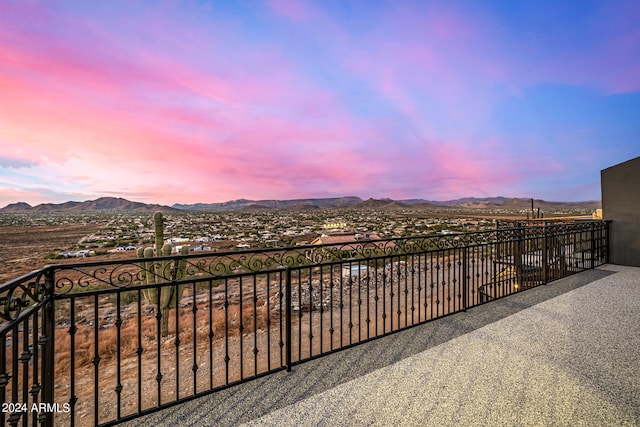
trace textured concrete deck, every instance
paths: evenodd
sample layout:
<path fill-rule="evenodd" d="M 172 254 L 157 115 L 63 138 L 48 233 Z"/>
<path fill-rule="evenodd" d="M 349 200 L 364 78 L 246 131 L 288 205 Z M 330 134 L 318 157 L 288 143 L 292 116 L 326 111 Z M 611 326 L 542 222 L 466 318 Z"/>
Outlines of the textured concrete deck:
<path fill-rule="evenodd" d="M 640 268 L 606 265 L 495 302 L 294 367 L 293 373 L 278 373 L 138 419 L 125 425 L 276 425 L 280 426 L 389 425 L 478 425 L 571 426 L 640 425 Z"/>

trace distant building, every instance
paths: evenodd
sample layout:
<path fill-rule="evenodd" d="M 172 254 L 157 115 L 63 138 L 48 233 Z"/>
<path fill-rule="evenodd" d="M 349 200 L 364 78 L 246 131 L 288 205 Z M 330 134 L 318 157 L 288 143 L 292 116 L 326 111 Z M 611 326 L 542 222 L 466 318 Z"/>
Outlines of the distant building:
<path fill-rule="evenodd" d="M 373 234 L 350 234 L 328 235 L 323 235 L 315 239 L 310 243 L 313 245 L 323 245 L 341 251 L 358 251 L 364 248 L 372 248 L 391 247 L 395 243 L 383 240 L 382 240 L 380 236 L 372 233 Z"/>
<path fill-rule="evenodd" d="M 136 246 L 132 244 L 121 244 L 116 246 L 116 250 L 119 251 L 125 251 L 136 250 Z"/>
<path fill-rule="evenodd" d="M 327 223 L 323 224 L 323 228 L 327 230 L 336 229 L 346 229 L 347 227 L 347 223 L 343 222 L 335 222 L 331 223 Z"/>
<path fill-rule="evenodd" d="M 193 241 L 189 241 L 189 243 L 173 246 L 172 252 L 180 254 L 184 246 L 188 247 L 190 252 L 210 251 L 213 249 L 210 245 L 198 242 L 197 243 Z M 184 243 L 186 242 L 181 242 Z"/>
<path fill-rule="evenodd" d="M 315 245 L 327 244 L 336 245 L 351 243 L 365 243 L 371 241 L 381 240 L 381 238 L 378 234 L 370 233 L 368 234 L 349 234 L 327 235 L 323 235 L 313 240 L 311 243 Z"/>
<path fill-rule="evenodd" d="M 356 277 L 365 276 L 369 274 L 373 269 L 366 265 L 342 265 L 342 276 L 345 278 L 352 278 Z"/>
<path fill-rule="evenodd" d="M 89 256 L 95 255 L 95 252 L 90 250 L 80 250 L 78 251 L 66 251 L 59 254 L 65 258 L 90 257 Z"/>

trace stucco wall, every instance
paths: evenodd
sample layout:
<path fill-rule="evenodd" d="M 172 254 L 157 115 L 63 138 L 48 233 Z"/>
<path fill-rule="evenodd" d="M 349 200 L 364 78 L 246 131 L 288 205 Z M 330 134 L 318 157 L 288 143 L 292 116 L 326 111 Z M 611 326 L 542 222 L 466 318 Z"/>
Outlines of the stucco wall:
<path fill-rule="evenodd" d="M 610 225 L 610 245 L 609 262 L 616 264 L 634 266 L 640 266 L 640 156 L 623 163 L 608 168 L 601 171 L 601 183 L 603 214 L 603 219 L 613 221 Z"/>

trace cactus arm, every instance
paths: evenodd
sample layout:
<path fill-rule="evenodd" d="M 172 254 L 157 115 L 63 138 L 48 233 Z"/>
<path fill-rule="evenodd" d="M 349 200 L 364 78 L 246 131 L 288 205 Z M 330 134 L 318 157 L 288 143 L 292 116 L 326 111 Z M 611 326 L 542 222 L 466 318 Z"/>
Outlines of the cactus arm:
<path fill-rule="evenodd" d="M 155 242 L 155 246 L 158 257 L 161 255 L 161 249 L 164 243 L 164 236 L 163 234 L 164 224 L 162 212 L 158 211 L 154 213 L 154 220 Z"/>
<path fill-rule="evenodd" d="M 145 284 L 146 280 L 146 276 L 147 276 L 145 268 L 146 264 L 145 262 L 141 261 L 139 264 L 140 271 L 140 275 L 141 283 Z M 141 247 L 137 249 L 136 254 L 138 259 L 143 259 L 144 257 L 144 248 Z"/>
<path fill-rule="evenodd" d="M 152 248 L 146 248 L 144 251 L 144 257 L 152 260 L 144 262 L 145 266 L 146 282 L 148 284 L 156 284 L 156 273 L 155 264 L 152 259 L 154 254 Z M 149 288 L 144 290 L 144 294 L 146 299 L 153 304 L 157 304 L 158 302 L 157 294 L 158 292 L 156 288 Z"/>
<path fill-rule="evenodd" d="M 147 270 L 147 262 L 143 261 L 139 262 L 140 274 L 140 279 L 142 284 L 146 284 L 149 273 Z M 145 249 L 141 247 L 136 250 L 137 258 L 143 260 L 145 258 L 144 253 Z M 142 292 L 145 299 L 148 299 L 146 289 L 142 291 Z"/>
<path fill-rule="evenodd" d="M 186 266 L 187 262 L 185 258 L 178 260 L 178 266 L 176 278 L 179 280 L 185 278 L 186 274 Z M 182 246 L 181 251 L 181 255 L 188 255 L 189 251 L 189 250 L 188 246 Z"/>
<path fill-rule="evenodd" d="M 169 308 L 172 294 L 172 289 L 166 287 L 162 289 L 162 294 L 160 300 L 160 304 L 161 308 Z M 161 263 L 161 276 L 164 282 L 170 280 L 170 265 L 171 261 L 167 260 L 163 260 Z M 168 256 L 171 254 L 172 246 L 169 244 L 165 244 L 162 248 L 161 252 L 162 256 Z"/>
<path fill-rule="evenodd" d="M 172 292 L 171 299 L 169 303 L 170 307 L 175 307 L 177 303 L 181 300 L 184 290 L 185 284 L 181 284 L 173 287 Z M 177 280 L 185 278 L 186 274 L 186 259 L 180 259 L 177 263 L 177 272 L 176 276 Z M 181 248 L 181 255 L 188 255 L 189 249 L 186 245 Z"/>
<path fill-rule="evenodd" d="M 153 214 L 156 255 L 161 257 L 162 253 L 162 248 L 164 240 L 163 231 L 164 225 L 162 212 L 158 211 Z M 147 284 L 154 284 L 158 281 L 156 275 L 163 275 L 164 271 L 164 265 L 156 266 L 152 261 L 147 263 Z M 149 288 L 147 294 L 147 299 L 154 304 L 158 305 L 161 301 L 158 300 L 158 292 L 157 288 Z M 144 254 L 145 258 L 153 258 L 154 254 L 152 248 L 146 248 Z"/>

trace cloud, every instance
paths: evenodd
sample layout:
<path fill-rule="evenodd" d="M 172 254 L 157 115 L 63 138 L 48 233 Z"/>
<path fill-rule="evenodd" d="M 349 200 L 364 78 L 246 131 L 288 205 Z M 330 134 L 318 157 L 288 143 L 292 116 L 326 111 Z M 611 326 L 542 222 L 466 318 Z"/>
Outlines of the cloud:
<path fill-rule="evenodd" d="M 24 168 L 29 168 L 37 165 L 38 163 L 30 159 L 20 159 L 12 158 L 4 156 L 0 156 L 0 168 L 11 168 L 15 169 Z"/>

